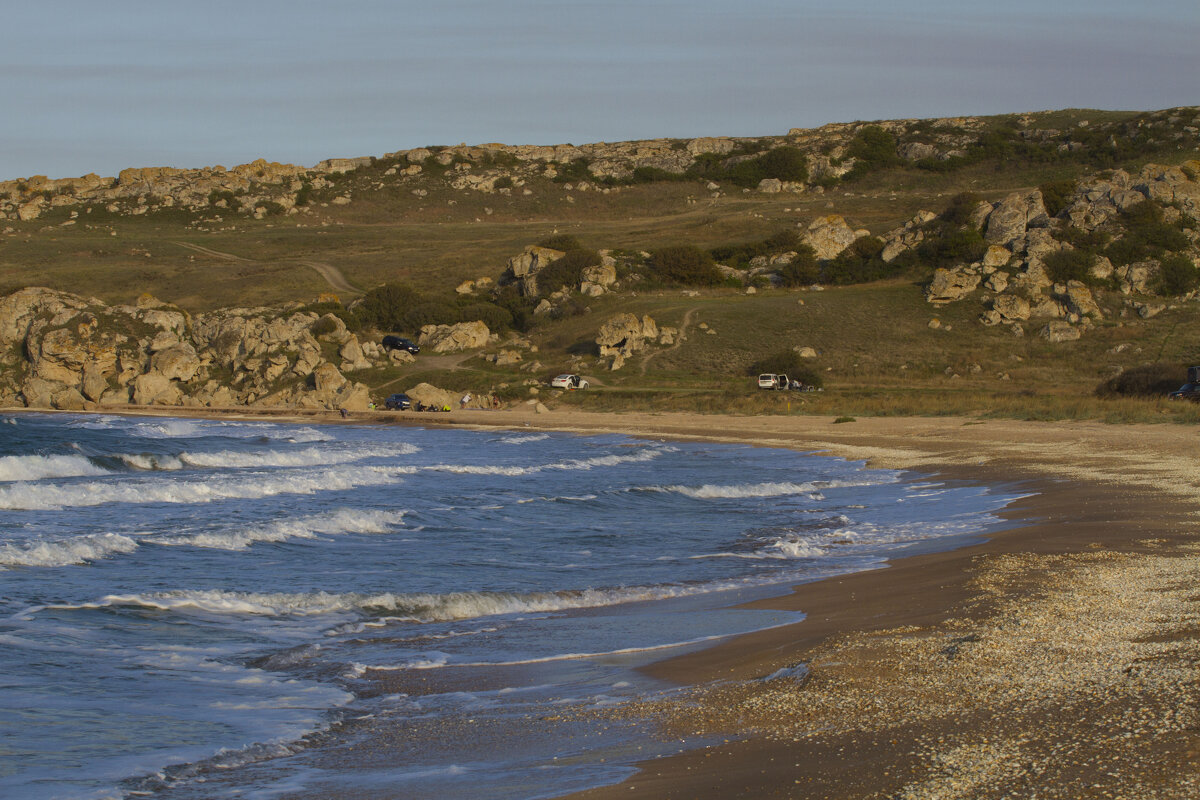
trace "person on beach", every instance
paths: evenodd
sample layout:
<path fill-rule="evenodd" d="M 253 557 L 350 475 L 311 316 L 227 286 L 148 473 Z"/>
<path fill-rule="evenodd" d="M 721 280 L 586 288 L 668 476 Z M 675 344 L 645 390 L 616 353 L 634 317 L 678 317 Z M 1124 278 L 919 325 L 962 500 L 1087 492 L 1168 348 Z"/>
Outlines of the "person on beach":
<path fill-rule="evenodd" d="M 471 395 L 466 392 L 460 400 L 460 409 L 465 409 L 471 400 Z"/>

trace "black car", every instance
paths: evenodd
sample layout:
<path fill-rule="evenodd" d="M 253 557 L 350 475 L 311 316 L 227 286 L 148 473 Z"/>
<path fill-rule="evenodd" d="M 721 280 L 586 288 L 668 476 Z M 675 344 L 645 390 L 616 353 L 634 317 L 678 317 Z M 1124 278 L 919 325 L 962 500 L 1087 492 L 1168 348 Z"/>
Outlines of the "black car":
<path fill-rule="evenodd" d="M 1169 393 L 1168 398 L 1179 400 L 1189 400 L 1195 402 L 1200 402 L 1200 383 L 1185 383 L 1179 390 Z"/>
<path fill-rule="evenodd" d="M 383 338 L 381 344 L 386 350 L 403 350 L 415 355 L 421 350 L 418 345 L 410 339 L 393 335 L 388 335 Z"/>
<path fill-rule="evenodd" d="M 385 408 L 392 410 L 409 410 L 412 406 L 411 398 L 407 394 L 401 393 L 396 393 L 387 397 L 385 401 Z"/>

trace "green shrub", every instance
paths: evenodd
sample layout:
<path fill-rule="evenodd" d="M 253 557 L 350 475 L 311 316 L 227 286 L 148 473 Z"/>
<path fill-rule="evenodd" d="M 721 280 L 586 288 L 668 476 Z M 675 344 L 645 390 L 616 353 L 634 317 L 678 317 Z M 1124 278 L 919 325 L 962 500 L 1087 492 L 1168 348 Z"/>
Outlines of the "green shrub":
<path fill-rule="evenodd" d="M 1043 260 L 1048 275 L 1055 283 L 1065 283 L 1072 280 L 1090 284 L 1096 282 L 1090 271 L 1095 261 L 1094 255 L 1086 251 L 1076 250 L 1059 250 L 1046 255 Z"/>
<path fill-rule="evenodd" d="M 1189 257 L 1183 254 L 1175 254 L 1162 259 L 1160 263 L 1160 270 L 1155 282 L 1155 292 L 1161 295 L 1173 297 L 1187 294 L 1200 286 L 1200 271 Z"/>
<path fill-rule="evenodd" d="M 844 178 L 852 180 L 875 171 L 903 163 L 897 152 L 897 141 L 893 135 L 881 127 L 872 125 L 865 127 L 858 132 L 847 148 L 847 154 L 856 159 L 855 165 Z"/>
<path fill-rule="evenodd" d="M 795 247 L 796 256 L 790 263 L 779 266 L 777 271 L 781 278 L 783 285 L 789 287 L 813 285 L 821 280 L 821 271 L 814 249 L 805 243 Z"/>
<path fill-rule="evenodd" d="M 356 312 L 363 324 L 382 330 L 397 330 L 414 329 L 405 325 L 405 318 L 408 311 L 423 302 L 421 295 L 412 288 L 402 284 L 385 284 L 368 291 L 356 308 Z"/>
<path fill-rule="evenodd" d="M 784 229 L 760 241 L 716 247 L 709 251 L 713 258 L 720 263 L 733 267 L 744 268 L 748 266 L 750 261 L 756 257 L 798 250 L 801 245 L 800 237 L 794 229 Z"/>
<path fill-rule="evenodd" d="M 950 267 L 964 263 L 970 263 L 981 260 L 987 249 L 987 244 L 980 232 L 972 228 L 957 230 L 953 229 L 927 233 L 926 238 L 912 251 L 921 265 L 931 268 Z"/>
<path fill-rule="evenodd" d="M 513 187 L 514 183 L 513 178 L 507 175 L 502 175 L 494 181 L 493 185 L 495 189 L 509 189 Z"/>
<path fill-rule="evenodd" d="M 553 181 L 559 183 L 573 183 L 596 180 L 590 169 L 590 159 L 581 157 L 573 160 L 567 164 L 561 164 L 557 166 L 557 174 Z"/>
<path fill-rule="evenodd" d="M 711 286 L 719 284 L 722 278 L 709 253 L 690 244 L 659 249 L 652 253 L 650 264 L 657 276 L 670 283 L 697 286 Z"/>
<path fill-rule="evenodd" d="M 1177 389 L 1186 382 L 1187 369 L 1185 365 L 1164 363 L 1156 363 L 1132 367 L 1101 383 L 1096 387 L 1095 394 L 1099 397 L 1152 397 L 1163 396 Z"/>
<path fill-rule="evenodd" d="M 688 174 L 692 176 L 727 181 L 744 188 L 754 188 L 764 179 L 772 178 L 792 182 L 802 182 L 808 179 L 807 157 L 799 149 L 788 146 L 780 146 L 752 158 L 746 158 L 730 163 L 714 154 L 701 154 Z"/>
<path fill-rule="evenodd" d="M 958 193 L 952 198 L 947 206 L 937 218 L 944 223 L 955 226 L 965 226 L 971 223 L 975 211 L 982 199 L 979 195 L 970 192 Z"/>
<path fill-rule="evenodd" d="M 554 234 L 537 242 L 537 246 L 555 250 L 566 251 L 583 249 L 583 246 L 576 237 L 568 234 Z"/>
<path fill-rule="evenodd" d="M 1041 184 L 1038 188 L 1042 195 L 1044 205 L 1049 216 L 1056 217 L 1066 206 L 1068 202 L 1075 193 L 1078 185 L 1076 180 L 1060 180 Z"/>
<path fill-rule="evenodd" d="M 513 314 L 507 309 L 494 303 L 484 302 L 471 302 L 460 309 L 458 315 L 461 321 L 467 322 L 476 321 L 481 321 L 493 332 L 505 331 L 511 328 L 513 323 Z"/>
<path fill-rule="evenodd" d="M 327 316 L 323 316 L 315 321 L 310 328 L 310 332 L 314 337 L 318 337 L 332 333 L 338 329 L 336 322 L 331 318 Z"/>
<path fill-rule="evenodd" d="M 601 260 L 598 252 L 580 247 L 575 247 L 566 251 L 564 255 L 536 273 L 536 278 L 540 294 L 556 291 L 563 286 L 573 289 L 577 289 L 582 280 L 582 271 L 588 267 L 599 265 Z"/>
<path fill-rule="evenodd" d="M 756 361 L 748 366 L 745 374 L 752 376 L 764 373 L 786 374 L 791 380 L 798 380 L 815 388 L 821 388 L 823 384 L 823 378 L 812 366 L 810 362 L 800 357 L 796 350 L 786 349 L 772 354 Z"/>
<path fill-rule="evenodd" d="M 453 325 L 463 320 L 460 311 L 454 304 L 441 300 L 425 300 L 407 308 L 401 318 L 400 330 L 419 331 L 424 325 Z"/>
<path fill-rule="evenodd" d="M 1144 200 L 1122 211 L 1119 218 L 1125 234 L 1110 244 L 1103 253 L 1117 266 L 1156 258 L 1160 259 L 1169 252 L 1184 250 L 1190 246 L 1190 241 L 1181 229 L 1182 221 L 1175 223 L 1166 223 L 1162 206 L 1151 200 Z"/>
<path fill-rule="evenodd" d="M 634 169 L 629 180 L 630 183 L 639 184 L 659 182 L 672 182 L 693 179 L 684 173 L 672 172 L 661 168 L 646 166 L 639 166 Z"/>
<path fill-rule="evenodd" d="M 859 238 L 835 258 L 823 265 L 821 271 L 823 282 L 836 285 L 845 285 L 869 282 L 887 277 L 895 273 L 899 268 L 883 260 L 881 255 L 884 244 L 880 238 L 867 236 Z"/>

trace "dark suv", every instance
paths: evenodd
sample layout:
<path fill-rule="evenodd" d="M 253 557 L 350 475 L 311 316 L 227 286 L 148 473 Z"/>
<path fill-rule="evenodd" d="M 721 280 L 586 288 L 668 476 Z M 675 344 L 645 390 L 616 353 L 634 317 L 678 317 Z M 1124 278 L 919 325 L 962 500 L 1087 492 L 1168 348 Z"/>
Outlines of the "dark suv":
<path fill-rule="evenodd" d="M 411 399 L 407 394 L 401 393 L 396 393 L 387 397 L 384 404 L 386 409 L 391 410 L 409 410 L 411 407 Z"/>
<path fill-rule="evenodd" d="M 420 351 L 419 346 L 411 340 L 406 338 L 393 335 L 384 336 L 381 343 L 386 350 L 403 350 L 415 355 Z"/>

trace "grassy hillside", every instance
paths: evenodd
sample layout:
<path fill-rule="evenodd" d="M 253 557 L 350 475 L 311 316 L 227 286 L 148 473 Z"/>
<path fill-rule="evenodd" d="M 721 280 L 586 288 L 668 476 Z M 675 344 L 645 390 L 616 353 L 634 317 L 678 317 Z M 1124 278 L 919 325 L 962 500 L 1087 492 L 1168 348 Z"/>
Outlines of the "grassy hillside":
<path fill-rule="evenodd" d="M 256 219 L 214 207 L 199 212 L 165 207 L 137 215 L 95 204 L 50 208 L 33 222 L 8 222 L 0 243 L 0 291 L 37 284 L 125 303 L 145 291 L 195 312 L 230 306 L 308 302 L 338 286 L 343 303 L 383 283 L 404 283 L 426 294 L 451 297 L 459 282 L 484 276 L 499 279 L 510 256 L 553 234 L 571 234 L 589 248 L 633 253 L 681 243 L 705 249 L 759 239 L 833 212 L 876 235 L 894 229 L 922 210 L 938 212 L 959 192 L 997 201 L 1011 192 L 1096 173 L 1096 163 L 1013 146 L 1014 117 L 981 119 L 971 135 L 986 143 L 988 130 L 1010 131 L 994 155 L 977 148 L 952 169 L 906 162 L 882 165 L 842 180 L 809 185 L 804 192 L 762 193 L 722 181 L 715 191 L 703 177 L 642 182 L 566 181 L 528 172 L 511 191 L 489 193 L 452 188 L 452 168 L 431 168 L 403 182 L 386 177 L 397 162 L 386 158 L 335 178 L 313 194 L 303 214 Z M 948 413 L 1192 419 L 1192 409 L 1150 401 L 1098 401 L 1091 396 L 1097 384 L 1121 370 L 1143 363 L 1166 364 L 1169 371 L 1200 360 L 1200 305 L 1181 301 L 1150 320 L 1132 315 L 1115 292 L 1098 297 L 1105 315 L 1079 342 L 1052 346 L 1036 336 L 1015 337 L 1008 327 L 978 325 L 982 302 L 971 298 L 935 311 L 921 296 L 922 274 L 908 278 L 820 291 L 650 288 L 578 300 L 579 314 L 540 319 L 523 337 L 538 349 L 516 367 L 498 368 L 479 359 L 421 359 L 413 366 L 377 370 L 365 377 L 381 393 L 424 380 L 485 391 L 507 384 L 515 397 L 519 383 L 567 369 L 595 376 L 596 392 L 574 394 L 559 401 L 597 405 L 831 413 Z M 651 315 L 660 325 L 688 326 L 682 344 L 635 357 L 619 372 L 600 371 L 592 345 L 599 323 L 619 310 Z M 813 347 L 828 389 L 818 397 L 753 392 L 745 370 L 763 355 L 797 346 Z M 1111 166 L 1135 171 L 1146 162 L 1169 164 L 1197 158 L 1196 136 L 1112 149 Z M 1121 126 L 1139 116 L 1132 113 L 1070 110 L 1026 116 L 1023 130 Z M 915 143 L 925 134 L 918 120 L 892 125 Z M 830 141 L 809 151 L 852 152 L 854 141 Z M 794 143 L 825 135 L 818 131 L 790 136 Z M 1185 119 L 1169 130 L 1190 130 Z M 536 358 L 541 369 L 520 368 Z"/>

